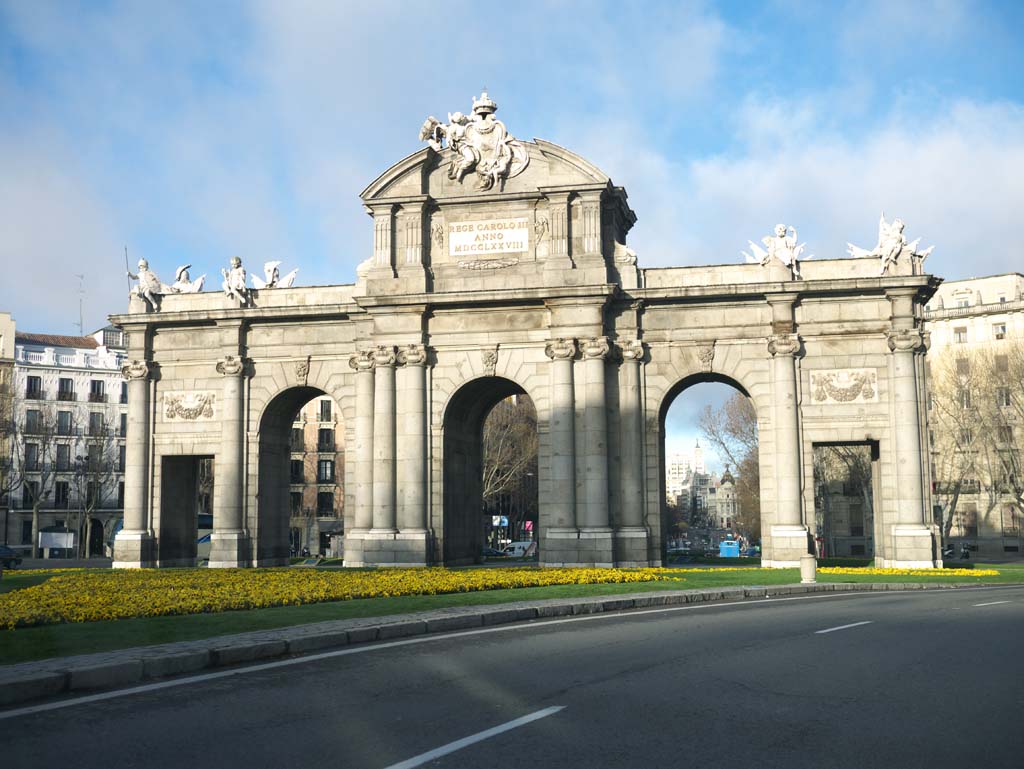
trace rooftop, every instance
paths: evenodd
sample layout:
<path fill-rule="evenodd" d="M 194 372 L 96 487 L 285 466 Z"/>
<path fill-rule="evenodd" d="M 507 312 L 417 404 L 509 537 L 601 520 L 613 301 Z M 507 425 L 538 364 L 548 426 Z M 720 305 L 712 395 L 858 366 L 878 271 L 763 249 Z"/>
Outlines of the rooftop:
<path fill-rule="evenodd" d="M 96 339 L 90 336 L 77 336 L 42 334 L 23 332 L 16 332 L 15 344 L 22 344 L 49 347 L 65 347 L 89 349 L 95 349 L 100 346 Z"/>

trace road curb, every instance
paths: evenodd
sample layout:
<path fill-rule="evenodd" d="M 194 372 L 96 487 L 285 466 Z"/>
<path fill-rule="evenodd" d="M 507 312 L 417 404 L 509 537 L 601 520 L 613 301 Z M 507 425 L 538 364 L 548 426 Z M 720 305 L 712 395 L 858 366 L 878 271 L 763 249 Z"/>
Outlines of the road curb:
<path fill-rule="evenodd" d="M 691 604 L 728 602 L 752 598 L 771 598 L 822 593 L 958 589 L 976 584 L 872 583 L 821 583 L 771 586 L 730 587 L 645 593 L 622 596 L 575 599 L 552 599 L 495 606 L 460 607 L 406 615 L 325 622 L 190 641 L 23 663 L 0 667 L 0 708 L 73 692 L 100 691 L 206 670 L 330 650 L 356 644 L 499 625 L 525 621 Z"/>

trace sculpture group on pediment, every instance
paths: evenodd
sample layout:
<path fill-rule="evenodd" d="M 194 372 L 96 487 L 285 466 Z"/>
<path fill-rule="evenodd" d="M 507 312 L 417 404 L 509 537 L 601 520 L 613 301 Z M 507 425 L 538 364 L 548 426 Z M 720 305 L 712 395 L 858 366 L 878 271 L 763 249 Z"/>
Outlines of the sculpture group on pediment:
<path fill-rule="evenodd" d="M 147 259 L 139 259 L 137 266 L 138 270 L 137 274 L 126 271 L 129 279 L 139 281 L 133 293 L 143 299 L 153 311 L 159 311 L 160 298 L 167 292 L 167 288 L 150 268 Z"/>
<path fill-rule="evenodd" d="M 767 249 L 763 249 L 752 241 L 747 241 L 752 253 L 741 252 L 748 263 L 758 263 L 762 266 L 768 267 L 775 261 L 790 269 L 793 280 L 803 279 L 800 273 L 800 260 L 806 244 L 798 243 L 797 231 L 794 227 L 779 223 L 775 227 L 773 233 L 760 239 Z M 803 258 L 813 258 L 810 256 Z"/>
<path fill-rule="evenodd" d="M 292 286 L 299 270 L 298 267 L 292 270 L 282 277 L 279 268 L 282 263 L 279 259 L 274 261 L 269 261 L 264 264 L 264 280 L 253 274 L 252 281 L 255 288 L 260 289 L 287 288 Z"/>
<path fill-rule="evenodd" d="M 230 269 L 221 269 L 223 278 L 222 287 L 226 297 L 238 301 L 240 305 L 244 307 L 250 304 L 251 298 L 246 283 L 247 274 L 238 256 L 230 258 Z"/>
<path fill-rule="evenodd" d="M 478 179 L 478 189 L 485 191 L 501 187 L 506 180 L 520 174 L 529 164 L 529 153 L 521 143 L 509 134 L 504 124 L 493 117 L 498 107 L 484 89 L 479 99 L 473 98 L 472 115 L 466 115 L 460 112 L 449 113 L 447 125 L 430 115 L 421 128 L 419 136 L 436 152 L 451 155 L 448 176 L 452 180 L 461 183 L 469 173 L 475 172 Z"/>
<path fill-rule="evenodd" d="M 880 259 L 880 275 L 887 274 L 899 261 L 902 257 L 904 261 L 918 259 L 922 263 L 934 249 L 933 245 L 922 251 L 917 250 L 921 237 L 909 244 L 903 232 L 905 226 L 902 219 L 896 217 L 891 223 L 887 222 L 883 211 L 879 221 L 878 240 L 876 246 L 870 250 L 857 247 L 851 243 L 847 243 L 849 255 L 856 258 L 875 257 Z"/>

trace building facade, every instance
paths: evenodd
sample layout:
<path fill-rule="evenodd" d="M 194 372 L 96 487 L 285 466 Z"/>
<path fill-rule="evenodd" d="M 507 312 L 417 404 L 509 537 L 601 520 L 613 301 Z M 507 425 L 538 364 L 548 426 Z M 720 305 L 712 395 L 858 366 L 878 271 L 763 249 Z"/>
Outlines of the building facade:
<path fill-rule="evenodd" d="M 42 546 L 51 551 L 42 555 L 72 555 L 53 544 L 70 545 L 72 540 L 39 537 L 49 533 L 71 534 L 77 551 L 97 556 L 104 554 L 124 511 L 125 436 L 127 431 L 127 389 L 120 370 L 125 362 L 125 334 L 112 326 L 83 337 L 16 332 L 14 340 L 14 361 L 11 450 L 11 472 L 15 480 L 6 517 L 5 541 L 12 546 Z"/>
<path fill-rule="evenodd" d="M 345 448 L 337 403 L 331 397 L 321 397 L 310 401 L 297 413 L 291 432 L 290 484 L 289 497 L 291 518 L 290 523 L 291 551 L 298 554 L 307 549 L 311 554 L 338 555 L 342 552 L 344 531 L 344 489 L 341 470 L 344 466 Z"/>
<path fill-rule="evenodd" d="M 949 532 L 946 538 L 959 554 L 962 545 L 980 557 L 999 558 L 1024 556 L 1024 513 L 1021 503 L 1024 439 L 1024 275 L 1012 273 L 943 283 L 926 306 L 925 316 L 932 343 L 928 354 L 930 435 L 929 440 L 936 520 Z"/>

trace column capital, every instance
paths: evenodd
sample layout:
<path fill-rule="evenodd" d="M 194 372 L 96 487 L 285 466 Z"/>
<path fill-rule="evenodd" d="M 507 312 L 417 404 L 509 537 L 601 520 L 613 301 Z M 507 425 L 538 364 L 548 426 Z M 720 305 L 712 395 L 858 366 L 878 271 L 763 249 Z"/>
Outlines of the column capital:
<path fill-rule="evenodd" d="M 773 334 L 768 339 L 768 352 L 773 356 L 795 356 L 798 352 L 800 348 L 800 337 L 796 334 Z"/>
<path fill-rule="evenodd" d="M 400 347 L 396 357 L 399 364 L 409 366 L 424 366 L 427 360 L 426 346 L 419 344 L 410 344 Z"/>
<path fill-rule="evenodd" d="M 914 353 L 926 351 L 926 339 L 920 330 L 916 328 L 909 329 L 890 329 L 886 331 L 888 346 L 892 352 L 907 352 Z"/>
<path fill-rule="evenodd" d="M 124 379 L 129 380 L 148 379 L 153 373 L 153 365 L 147 361 L 141 360 L 133 360 L 121 368 L 121 372 Z"/>
<path fill-rule="evenodd" d="M 584 359 L 594 359 L 603 360 L 607 359 L 611 349 L 608 339 L 605 335 L 600 337 L 580 340 L 581 351 Z"/>
<path fill-rule="evenodd" d="M 396 350 L 394 346 L 390 345 L 378 345 L 373 352 L 373 358 L 376 367 L 393 367 L 397 361 Z"/>
<path fill-rule="evenodd" d="M 547 342 L 545 348 L 545 355 L 553 360 L 569 359 L 570 360 L 575 357 L 576 351 L 576 340 L 573 338 L 557 338 Z"/>
<path fill-rule="evenodd" d="M 374 367 L 374 350 L 359 350 L 349 358 L 349 367 L 358 372 L 371 371 Z"/>
<path fill-rule="evenodd" d="M 230 355 L 228 355 L 218 361 L 216 365 L 216 371 L 225 376 L 240 376 L 244 373 L 245 363 L 243 359 Z"/>
<path fill-rule="evenodd" d="M 645 355 L 645 347 L 643 342 L 638 339 L 624 340 L 618 344 L 624 360 L 630 360 L 638 362 L 642 361 Z"/>

